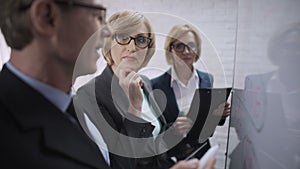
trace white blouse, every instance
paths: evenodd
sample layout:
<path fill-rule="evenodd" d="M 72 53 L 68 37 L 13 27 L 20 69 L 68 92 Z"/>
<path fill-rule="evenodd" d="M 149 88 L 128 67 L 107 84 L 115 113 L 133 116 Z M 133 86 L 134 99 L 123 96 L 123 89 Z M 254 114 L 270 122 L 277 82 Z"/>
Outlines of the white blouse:
<path fill-rule="evenodd" d="M 188 112 L 192 101 L 195 90 L 199 88 L 199 79 L 198 74 L 195 68 L 191 77 L 188 81 L 187 85 L 183 84 L 179 79 L 174 68 L 174 66 L 172 66 L 171 71 L 171 84 L 170 84 L 173 89 L 176 99 L 178 107 L 180 112 L 182 112 L 184 113 L 180 116 L 187 115 Z"/>

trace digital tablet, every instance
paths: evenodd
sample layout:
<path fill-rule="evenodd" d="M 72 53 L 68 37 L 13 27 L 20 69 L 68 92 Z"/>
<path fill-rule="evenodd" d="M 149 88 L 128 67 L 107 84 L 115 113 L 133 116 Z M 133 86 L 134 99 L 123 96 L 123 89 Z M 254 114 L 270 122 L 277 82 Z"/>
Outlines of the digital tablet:
<path fill-rule="evenodd" d="M 225 103 L 227 100 L 229 96 L 232 89 L 233 88 L 200 88 L 195 91 L 190 108 L 187 114 L 187 118 L 188 116 L 193 122 L 193 126 L 188 134 L 189 137 L 193 139 L 198 139 L 199 143 L 204 143 L 207 139 L 209 137 L 212 135 L 214 130 L 220 121 L 222 117 L 223 111 L 219 109 L 218 109 L 220 105 Z"/>

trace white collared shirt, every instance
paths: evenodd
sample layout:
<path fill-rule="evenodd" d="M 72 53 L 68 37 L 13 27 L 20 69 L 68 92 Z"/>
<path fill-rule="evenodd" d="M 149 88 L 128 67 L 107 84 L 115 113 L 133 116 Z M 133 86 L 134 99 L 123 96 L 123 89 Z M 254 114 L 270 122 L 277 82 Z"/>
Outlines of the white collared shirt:
<path fill-rule="evenodd" d="M 107 145 L 104 140 L 100 132 L 89 118 L 85 112 L 84 114 L 84 118 L 88 129 L 91 134 L 92 137 L 102 154 L 107 164 L 110 165 L 110 160 L 109 153 Z"/>
<path fill-rule="evenodd" d="M 184 115 L 187 115 L 188 112 L 192 101 L 195 90 L 199 88 L 199 77 L 197 72 L 195 68 L 190 79 L 188 81 L 187 85 L 186 85 L 180 81 L 175 70 L 174 66 L 172 66 L 171 69 L 171 80 L 170 85 L 173 89 L 176 99 L 177 104 L 180 112 L 184 112 Z"/>

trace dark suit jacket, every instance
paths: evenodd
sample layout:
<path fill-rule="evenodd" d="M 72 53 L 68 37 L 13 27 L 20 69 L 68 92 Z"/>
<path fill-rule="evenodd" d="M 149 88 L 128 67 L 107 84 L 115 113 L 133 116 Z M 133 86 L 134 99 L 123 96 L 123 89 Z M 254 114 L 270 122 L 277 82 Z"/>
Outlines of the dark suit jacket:
<path fill-rule="evenodd" d="M 98 148 L 79 127 L 75 125 L 57 108 L 37 91 L 22 81 L 4 66 L 2 72 L 0 72 L 0 127 L 1 139 L 0 143 L 1 163 L 2 168 L 5 166 L 13 169 L 17 168 L 40 169 L 89 169 L 109 169 Z"/>
<path fill-rule="evenodd" d="M 110 67 L 108 65 L 101 74 L 79 89 L 75 100 L 77 109 L 84 108 L 78 112 L 86 113 L 101 133 L 114 159 L 118 159 L 114 165 L 117 165 L 121 168 L 127 169 L 144 168 L 168 168 L 172 163 L 168 160 L 164 159 L 163 155 L 158 157 L 140 158 L 142 159 L 121 157 L 122 156 L 132 157 L 132 155 L 139 157 L 157 150 L 159 146 L 164 147 L 163 142 L 159 144 L 147 141 L 145 142 L 141 140 L 136 142 L 132 142 L 126 138 L 120 137 L 119 133 L 136 138 L 144 138 L 151 137 L 152 135 L 153 126 L 148 122 L 134 116 L 127 112 L 129 104 L 127 97 L 120 86 L 118 80 L 114 75 Z M 147 79 L 143 77 L 144 84 L 144 88 L 150 91 L 151 86 Z M 161 123 L 164 123 L 164 119 L 161 119 Z M 84 127 L 88 134 L 90 132 Z M 119 156 L 121 152 L 124 155 Z M 87 126 L 84 123 L 83 126 Z"/>
<path fill-rule="evenodd" d="M 164 109 L 164 102 L 162 101 L 157 101 L 158 103 L 162 103 L 162 105 L 159 104 L 159 105 L 163 111 L 163 114 L 168 124 L 168 126 L 172 126 L 173 122 L 175 122 L 179 114 L 179 110 L 174 92 L 170 85 L 171 83 L 171 69 L 169 69 L 169 70 L 160 76 L 151 80 L 152 84 L 153 90 L 158 89 L 162 91 L 165 94 L 166 98 L 166 106 Z M 205 118 L 205 120 L 207 115 L 203 115 L 205 116 L 197 116 L 197 120 L 193 119 L 195 125 L 192 128 L 188 134 L 186 138 L 185 138 L 169 152 L 170 157 L 171 156 L 176 156 L 180 159 L 179 155 L 182 148 L 184 145 L 188 144 L 192 146 L 198 144 L 198 139 L 200 134 L 201 128 L 199 131 L 199 127 L 195 124 L 201 123 L 199 122 Z M 213 80 L 213 76 L 210 74 L 197 70 L 197 71 L 199 78 L 199 88 L 212 88 Z M 210 148 L 210 146 L 209 141 L 207 140 L 207 144 L 203 149 L 203 151 L 201 151 L 195 156 L 199 158 Z M 156 100 L 160 100 L 162 98 L 159 96 L 154 94 L 154 96 Z M 225 124 L 222 120 L 219 124 Z M 193 94 L 191 94 L 191 97 L 193 97 Z"/>

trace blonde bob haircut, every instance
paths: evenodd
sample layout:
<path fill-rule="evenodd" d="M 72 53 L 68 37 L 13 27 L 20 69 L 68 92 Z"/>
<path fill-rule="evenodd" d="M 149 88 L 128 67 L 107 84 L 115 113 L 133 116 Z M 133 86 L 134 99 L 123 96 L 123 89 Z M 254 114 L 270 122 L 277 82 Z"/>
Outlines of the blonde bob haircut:
<path fill-rule="evenodd" d="M 112 27 L 113 34 L 118 33 L 129 33 L 127 34 L 134 33 L 134 31 L 141 25 L 139 24 L 144 24 L 148 30 L 148 34 L 151 39 L 151 43 L 149 44 L 148 49 L 144 62 L 141 66 L 142 67 L 146 66 L 153 55 L 155 51 L 156 45 L 155 35 L 153 32 L 152 28 L 148 19 L 142 14 L 138 12 L 130 11 L 121 11 L 123 12 L 118 12 L 114 14 L 110 17 L 108 21 L 108 25 Z M 114 38 L 114 36 L 105 39 L 104 44 L 102 49 L 102 53 L 109 66 L 112 66 L 114 63 L 111 54 L 111 45 Z"/>
<path fill-rule="evenodd" d="M 183 25 L 177 25 L 173 26 L 173 27 L 166 38 L 165 45 L 165 53 L 166 59 L 168 64 L 171 65 L 173 64 L 173 55 L 171 51 L 172 50 L 171 46 L 172 46 L 174 42 L 178 41 L 178 40 L 180 37 L 188 32 L 192 32 L 194 34 L 197 45 L 196 59 L 195 62 L 200 58 L 201 53 L 201 49 L 202 41 L 200 37 L 200 34 L 197 29 L 193 26 L 189 24 L 185 24 Z"/>

